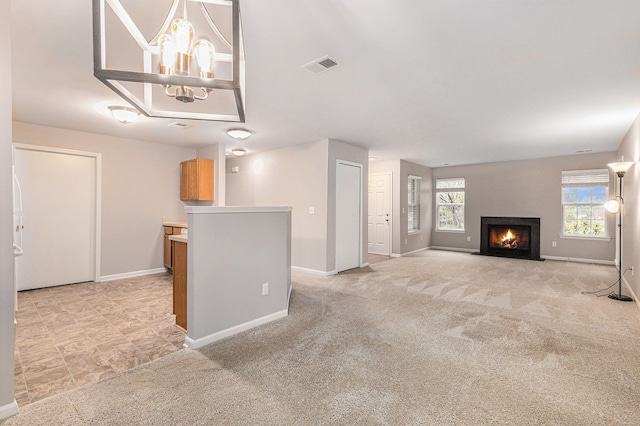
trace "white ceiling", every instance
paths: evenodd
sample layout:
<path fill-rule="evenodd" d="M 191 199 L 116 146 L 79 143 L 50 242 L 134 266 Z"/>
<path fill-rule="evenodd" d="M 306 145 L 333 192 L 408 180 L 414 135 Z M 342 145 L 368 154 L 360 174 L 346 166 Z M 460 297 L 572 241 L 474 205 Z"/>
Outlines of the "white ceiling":
<path fill-rule="evenodd" d="M 172 119 L 147 118 L 132 124 L 120 125 L 98 110 L 97 105 L 123 104 L 121 99 L 93 76 L 92 9 L 90 0 L 12 0 L 13 115 L 19 121 L 169 144 L 198 147 L 216 143 L 245 147 L 249 153 L 329 138 L 365 147 L 378 159 L 404 159 L 431 167 L 567 155 L 583 150 L 598 152 L 615 150 L 640 109 L 640 0 L 240 0 L 246 56 L 246 127 L 256 133 L 248 140 L 238 144 L 224 133 L 231 123 L 180 120 L 191 125 L 187 129 L 166 128 Z M 321 74 L 313 74 L 300 66 L 328 54 L 344 65 Z M 154 7 L 165 7 L 168 1 L 153 0 Z"/>

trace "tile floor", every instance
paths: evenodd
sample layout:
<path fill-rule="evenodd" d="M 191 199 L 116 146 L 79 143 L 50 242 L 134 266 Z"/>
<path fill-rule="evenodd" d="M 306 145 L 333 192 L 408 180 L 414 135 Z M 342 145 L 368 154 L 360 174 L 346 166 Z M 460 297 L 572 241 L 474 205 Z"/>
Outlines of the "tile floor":
<path fill-rule="evenodd" d="M 83 283 L 19 292 L 18 297 L 15 367 L 16 399 L 19 405 L 25 405 L 67 390 L 110 377 L 118 373 L 181 349 L 185 335 L 175 324 L 175 317 L 172 313 L 172 279 L 170 274 L 159 274 L 101 283 Z"/>

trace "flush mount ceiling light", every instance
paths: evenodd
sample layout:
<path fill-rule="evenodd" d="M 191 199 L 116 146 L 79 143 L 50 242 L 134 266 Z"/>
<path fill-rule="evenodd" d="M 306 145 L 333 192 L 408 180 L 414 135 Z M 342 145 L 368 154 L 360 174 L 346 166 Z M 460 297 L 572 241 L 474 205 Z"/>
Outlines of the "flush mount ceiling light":
<path fill-rule="evenodd" d="M 134 108 L 121 106 L 109 106 L 108 108 L 110 111 L 114 119 L 115 119 L 119 122 L 124 124 L 133 122 L 138 120 L 140 116 L 140 112 Z"/>
<path fill-rule="evenodd" d="M 238 128 L 234 128 L 232 129 L 228 129 L 226 132 L 229 136 L 235 139 L 238 139 L 243 140 L 247 138 L 252 135 L 252 132 L 246 129 Z"/>
<path fill-rule="evenodd" d="M 119 0 L 93 0 L 94 58 L 94 75 L 146 116 L 219 121 L 244 122 L 244 52 L 238 0 L 172 0 L 168 13 L 159 9 L 153 0 L 126 2 Z"/>
<path fill-rule="evenodd" d="M 246 150 L 241 148 L 235 148 L 230 151 L 236 156 L 242 156 L 246 154 Z"/>

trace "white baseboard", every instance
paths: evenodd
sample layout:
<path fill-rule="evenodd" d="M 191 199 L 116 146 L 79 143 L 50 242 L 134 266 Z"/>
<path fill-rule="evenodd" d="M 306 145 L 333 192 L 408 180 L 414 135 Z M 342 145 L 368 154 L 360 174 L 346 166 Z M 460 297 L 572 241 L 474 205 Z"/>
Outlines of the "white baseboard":
<path fill-rule="evenodd" d="M 628 282 L 625 277 L 622 277 L 622 282 L 623 280 L 624 285 L 629 292 L 638 309 L 640 310 L 640 301 L 637 296 Z"/>
<path fill-rule="evenodd" d="M 229 328 L 195 340 L 187 336 L 185 339 L 185 346 L 192 349 L 197 349 L 207 345 L 245 331 L 265 324 L 288 316 L 288 309 L 280 311 L 230 328 Z"/>
<path fill-rule="evenodd" d="M 4 405 L 5 406 L 0 406 L 0 420 L 5 419 L 14 415 L 18 413 L 18 405 L 15 399 L 12 403 Z"/>
<path fill-rule="evenodd" d="M 550 260 L 563 261 L 582 263 L 598 264 L 605 265 L 615 265 L 614 261 L 609 261 L 593 259 L 576 258 L 541 255 L 541 258 Z"/>
<path fill-rule="evenodd" d="M 295 266 L 291 266 L 291 269 L 295 271 L 300 272 L 307 273 L 315 275 L 326 276 L 336 275 L 338 271 L 322 271 L 305 268 Z"/>
<path fill-rule="evenodd" d="M 125 273 L 101 276 L 99 282 L 110 281 L 121 279 L 150 275 L 155 274 L 167 272 L 166 268 L 162 267 L 163 268 L 158 268 L 147 270 L 136 271 Z"/>
<path fill-rule="evenodd" d="M 362 268 L 365 267 L 369 266 L 369 262 L 363 262 L 365 263 L 361 263 L 360 267 Z"/>
<path fill-rule="evenodd" d="M 424 247 L 426 248 L 422 248 L 408 252 L 399 254 L 397 253 L 392 253 L 391 252 L 390 257 L 395 258 L 399 258 L 405 256 L 406 256 L 430 249 L 429 247 Z"/>
<path fill-rule="evenodd" d="M 450 247 L 437 246 L 433 246 L 430 248 L 434 250 L 453 251 L 457 252 L 474 253 L 480 251 L 477 249 L 462 248 Z"/>

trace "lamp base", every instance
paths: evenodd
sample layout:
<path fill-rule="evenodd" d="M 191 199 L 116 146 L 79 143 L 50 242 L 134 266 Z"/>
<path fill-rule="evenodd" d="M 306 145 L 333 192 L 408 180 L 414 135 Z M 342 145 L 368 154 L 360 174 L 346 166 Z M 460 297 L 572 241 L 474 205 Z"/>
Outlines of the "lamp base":
<path fill-rule="evenodd" d="M 608 295 L 608 298 L 615 300 L 622 301 L 632 301 L 632 298 L 628 296 L 620 294 L 619 294 L 612 293 Z"/>

